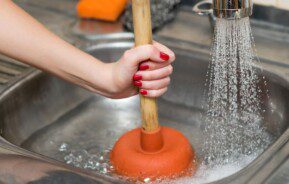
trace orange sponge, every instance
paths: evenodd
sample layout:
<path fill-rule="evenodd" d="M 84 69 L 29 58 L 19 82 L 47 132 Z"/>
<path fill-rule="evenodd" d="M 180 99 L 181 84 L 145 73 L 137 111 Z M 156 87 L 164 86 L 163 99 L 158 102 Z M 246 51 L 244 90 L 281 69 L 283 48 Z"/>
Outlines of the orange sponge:
<path fill-rule="evenodd" d="M 77 10 L 79 17 L 84 18 L 90 18 L 99 19 L 107 21 L 115 21 L 120 15 L 124 9 L 126 4 L 126 0 L 80 0 L 77 6 Z"/>

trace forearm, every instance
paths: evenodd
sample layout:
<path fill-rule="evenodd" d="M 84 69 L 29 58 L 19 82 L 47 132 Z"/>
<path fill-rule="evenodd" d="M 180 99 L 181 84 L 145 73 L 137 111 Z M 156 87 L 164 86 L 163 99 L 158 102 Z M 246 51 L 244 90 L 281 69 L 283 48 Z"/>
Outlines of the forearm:
<path fill-rule="evenodd" d="M 11 57 L 56 75 L 62 78 L 75 83 L 96 92 L 106 95 L 106 93 L 109 89 L 108 82 L 111 77 L 111 73 L 109 69 L 109 65 L 105 64 L 67 43 L 49 31 L 42 25 L 36 21 L 29 15 L 9 0 L 2 0 L 0 8 L 0 52 Z"/>

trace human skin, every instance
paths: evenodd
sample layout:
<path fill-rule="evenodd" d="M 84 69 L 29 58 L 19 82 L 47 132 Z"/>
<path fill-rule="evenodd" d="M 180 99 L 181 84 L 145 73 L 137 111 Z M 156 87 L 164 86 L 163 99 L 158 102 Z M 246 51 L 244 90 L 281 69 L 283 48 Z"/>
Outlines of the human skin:
<path fill-rule="evenodd" d="M 140 93 L 148 97 L 158 97 L 165 93 L 170 82 L 170 75 L 173 70 L 171 63 L 175 60 L 175 56 L 173 52 L 162 44 L 155 42 L 151 45 L 147 45 L 136 47 L 126 51 L 118 61 L 110 63 L 105 63 L 82 51 L 61 39 L 52 33 L 23 10 L 9 0 L 2 0 L 0 8 L 0 53 L 16 59 L 23 62 L 55 75 L 63 79 L 83 87 L 91 91 L 110 98 L 123 98 L 136 95 L 139 91 L 136 85 L 140 89 Z"/>

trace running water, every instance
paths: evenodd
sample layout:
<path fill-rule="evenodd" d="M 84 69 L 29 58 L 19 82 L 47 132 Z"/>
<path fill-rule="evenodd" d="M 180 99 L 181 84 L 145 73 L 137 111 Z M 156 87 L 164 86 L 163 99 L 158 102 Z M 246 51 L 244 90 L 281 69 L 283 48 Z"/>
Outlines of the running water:
<path fill-rule="evenodd" d="M 266 148 L 271 141 L 270 137 L 262 127 L 262 115 L 264 111 L 261 107 L 260 94 L 263 91 L 258 87 L 258 83 L 262 82 L 257 75 L 254 59 L 255 55 L 249 18 L 235 20 L 217 19 L 213 44 L 212 49 L 212 60 L 209 67 L 208 76 L 208 94 L 207 111 L 205 121 L 205 145 L 203 151 L 205 154 L 205 163 L 211 165 L 217 165 L 232 162 L 232 157 L 237 158 L 243 155 L 249 155 L 258 151 L 262 148 Z"/>

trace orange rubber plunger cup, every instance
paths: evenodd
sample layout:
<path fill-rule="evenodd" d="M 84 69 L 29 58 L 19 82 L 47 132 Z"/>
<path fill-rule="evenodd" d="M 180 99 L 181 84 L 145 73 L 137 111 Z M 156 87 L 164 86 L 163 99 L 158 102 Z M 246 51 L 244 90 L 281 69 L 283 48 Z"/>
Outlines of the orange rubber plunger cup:
<path fill-rule="evenodd" d="M 138 128 L 125 133 L 115 144 L 110 154 L 110 160 L 115 169 L 116 173 L 136 179 L 140 179 L 149 178 L 154 179 L 158 177 L 167 177 L 183 175 L 189 175 L 186 171 L 190 170 L 191 175 L 195 170 L 195 154 L 191 145 L 184 135 L 178 131 L 168 127 L 160 127 L 158 121 L 156 98 L 148 98 L 140 95 L 141 100 L 142 128 Z M 132 0 L 134 26 L 135 40 L 136 46 L 152 43 L 151 16 L 150 13 L 150 4 L 149 0 Z"/>

